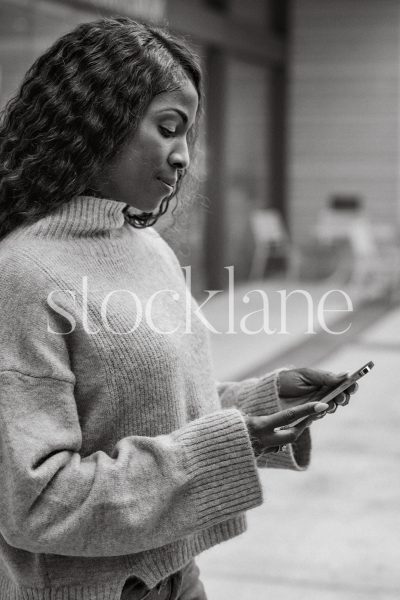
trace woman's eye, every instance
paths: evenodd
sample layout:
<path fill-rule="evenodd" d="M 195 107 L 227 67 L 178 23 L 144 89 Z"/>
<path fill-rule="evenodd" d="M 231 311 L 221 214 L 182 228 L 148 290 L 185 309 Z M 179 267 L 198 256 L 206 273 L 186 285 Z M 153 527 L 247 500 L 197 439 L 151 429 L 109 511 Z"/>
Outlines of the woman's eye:
<path fill-rule="evenodd" d="M 172 137 L 176 134 L 176 130 L 172 129 L 162 126 L 160 126 L 160 130 L 163 136 L 166 137 Z"/>

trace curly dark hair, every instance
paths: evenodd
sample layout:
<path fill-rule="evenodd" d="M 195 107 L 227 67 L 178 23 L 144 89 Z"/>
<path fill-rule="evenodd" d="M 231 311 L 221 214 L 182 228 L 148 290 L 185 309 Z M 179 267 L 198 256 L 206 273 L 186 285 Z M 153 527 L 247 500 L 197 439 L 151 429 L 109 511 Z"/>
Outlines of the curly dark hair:
<path fill-rule="evenodd" d="M 3 111 L 0 129 L 0 239 L 21 224 L 35 222 L 78 195 L 84 194 L 89 184 L 135 130 L 154 96 L 180 87 L 183 78 L 190 78 L 200 98 L 195 127 L 189 136 L 189 146 L 193 149 L 196 139 L 202 99 L 202 82 L 199 61 L 185 42 L 162 28 L 120 17 L 103 19 L 80 25 L 56 41 L 28 70 L 17 94 L 8 103 Z M 143 223 L 137 222 L 137 226 L 145 226 L 154 222 L 154 216 L 143 218 Z M 166 212 L 165 204 L 159 210 Z"/>

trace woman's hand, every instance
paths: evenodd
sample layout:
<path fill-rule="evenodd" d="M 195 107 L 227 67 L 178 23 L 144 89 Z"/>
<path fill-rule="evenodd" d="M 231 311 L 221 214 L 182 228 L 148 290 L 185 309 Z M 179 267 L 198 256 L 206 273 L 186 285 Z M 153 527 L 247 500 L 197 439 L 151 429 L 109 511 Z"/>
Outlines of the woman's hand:
<path fill-rule="evenodd" d="M 315 416 L 326 411 L 328 404 L 317 402 L 309 402 L 263 417 L 246 417 L 246 422 L 253 448 L 256 457 L 263 453 L 275 452 L 280 446 L 295 442 L 296 440 L 310 424 Z M 296 424 L 300 420 L 302 421 Z"/>
<path fill-rule="evenodd" d="M 279 373 L 279 395 L 281 402 L 283 408 L 289 408 L 309 402 L 321 401 L 326 394 L 345 380 L 347 376 L 347 373 L 336 374 L 326 371 L 318 370 L 307 368 L 300 368 L 298 369 L 284 370 Z M 330 401 L 330 409 L 319 414 L 313 419 L 323 417 L 327 412 L 332 413 L 336 411 L 338 405 L 344 406 L 348 404 L 351 395 L 357 391 L 358 387 L 357 383 L 353 383 L 348 389 L 337 396 L 334 401 Z"/>

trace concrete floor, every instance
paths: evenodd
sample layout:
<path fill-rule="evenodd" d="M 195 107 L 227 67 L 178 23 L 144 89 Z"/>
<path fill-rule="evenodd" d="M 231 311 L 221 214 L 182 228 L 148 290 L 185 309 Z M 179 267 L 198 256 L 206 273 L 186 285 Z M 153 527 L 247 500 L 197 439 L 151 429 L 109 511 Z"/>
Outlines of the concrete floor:
<path fill-rule="evenodd" d="M 300 473 L 278 470 L 260 470 L 265 500 L 264 504 L 248 513 L 249 529 L 245 534 L 210 550 L 199 557 L 198 562 L 209 600 L 252 600 L 256 598 L 280 600 L 399 600 L 400 593 L 400 308 L 396 308 L 320 363 L 319 367 L 339 372 L 355 369 L 370 360 L 374 360 L 376 367 L 360 384 L 360 390 L 349 405 L 313 425 L 313 459 L 309 471 Z M 252 345 L 251 336 L 246 336 L 240 345 L 242 355 L 246 353 L 243 343 Z M 213 351 L 220 352 L 222 345 L 220 337 Z M 302 363 L 299 355 L 298 366 Z"/>

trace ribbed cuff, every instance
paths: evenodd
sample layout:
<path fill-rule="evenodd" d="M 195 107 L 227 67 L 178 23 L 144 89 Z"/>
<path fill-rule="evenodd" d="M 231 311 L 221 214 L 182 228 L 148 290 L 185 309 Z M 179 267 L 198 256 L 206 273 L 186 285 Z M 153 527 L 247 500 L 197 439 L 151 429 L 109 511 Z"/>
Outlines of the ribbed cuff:
<path fill-rule="evenodd" d="M 287 369 L 283 368 L 267 374 L 258 379 L 248 380 L 244 382 L 239 395 L 238 406 L 243 412 L 252 416 L 263 416 L 272 414 L 277 412 L 283 410 L 279 397 L 279 373 Z M 306 429 L 303 433 L 293 444 L 289 444 L 282 450 L 277 453 L 268 453 L 257 458 L 256 464 L 260 468 L 264 467 L 296 470 L 300 471 L 306 469 L 310 463 L 311 449 L 311 441 L 310 430 Z"/>
<path fill-rule="evenodd" d="M 219 383 L 225 403 L 236 406 L 243 414 L 251 416 L 267 416 L 283 410 L 279 396 L 279 373 L 288 369 L 283 368 L 266 374 L 259 378 L 248 379 L 240 382 Z M 288 444 L 285 449 L 277 453 L 268 453 L 256 458 L 257 467 L 262 468 L 266 467 L 296 470 L 300 471 L 305 469 L 309 466 L 311 451 L 311 437 L 308 428 L 294 444 Z"/>
<path fill-rule="evenodd" d="M 245 414 L 252 416 L 266 416 L 275 413 L 280 410 L 278 391 L 278 372 L 273 372 L 267 374 L 260 378 L 245 380 L 240 385 L 237 402 L 237 407 Z"/>
<path fill-rule="evenodd" d="M 311 437 L 309 428 L 307 428 L 293 444 L 286 444 L 285 449 L 275 453 L 267 453 L 262 455 L 257 458 L 257 466 L 260 468 L 272 468 L 287 469 L 299 471 L 303 471 L 309 466 L 311 453 Z"/>
<path fill-rule="evenodd" d="M 229 409 L 206 415 L 171 434 L 186 451 L 185 471 L 189 474 L 188 502 L 195 503 L 199 529 L 208 527 L 261 504 L 262 500 L 262 490 L 247 428 L 241 413 L 235 409 Z"/>

